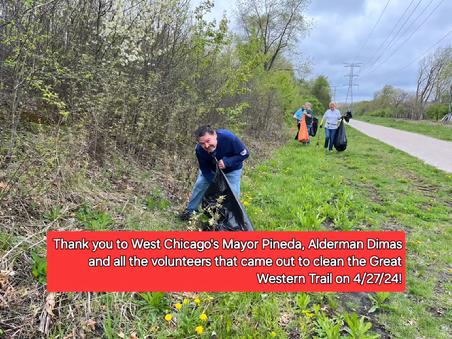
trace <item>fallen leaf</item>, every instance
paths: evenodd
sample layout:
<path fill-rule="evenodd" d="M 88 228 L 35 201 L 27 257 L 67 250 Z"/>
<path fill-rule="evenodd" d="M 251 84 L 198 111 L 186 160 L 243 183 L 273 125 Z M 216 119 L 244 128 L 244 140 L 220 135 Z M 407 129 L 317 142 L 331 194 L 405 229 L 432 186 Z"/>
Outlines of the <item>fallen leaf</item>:
<path fill-rule="evenodd" d="M 93 331 L 95 331 L 95 329 L 96 321 L 92 319 L 89 319 L 86 321 L 86 325 Z"/>
<path fill-rule="evenodd" d="M 7 271 L 2 270 L 1 272 L 0 270 L 0 289 L 2 289 L 5 285 L 6 287 L 7 281 L 8 283 L 9 273 Z"/>
<path fill-rule="evenodd" d="M 290 315 L 286 312 L 282 312 L 280 315 L 279 321 L 280 325 L 285 326 L 283 325 L 287 325 L 290 321 Z"/>
<path fill-rule="evenodd" d="M 51 292 L 47 295 L 45 309 L 47 313 L 53 316 L 54 316 L 53 311 L 55 304 L 55 298 L 56 294 L 55 292 Z"/>

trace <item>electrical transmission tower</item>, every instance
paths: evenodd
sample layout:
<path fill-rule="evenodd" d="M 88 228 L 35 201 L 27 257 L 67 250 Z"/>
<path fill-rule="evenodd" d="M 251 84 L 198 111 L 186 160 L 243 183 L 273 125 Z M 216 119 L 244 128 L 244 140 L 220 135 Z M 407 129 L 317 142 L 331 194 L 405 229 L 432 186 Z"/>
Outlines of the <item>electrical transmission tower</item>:
<path fill-rule="evenodd" d="M 350 73 L 344 76 L 349 78 L 348 85 L 348 87 L 346 101 L 346 105 L 348 101 L 349 96 L 350 98 L 350 103 L 347 110 L 351 110 L 353 105 L 353 88 L 354 86 L 358 86 L 357 79 L 355 84 L 353 79 L 358 78 L 359 74 L 355 74 L 355 68 L 357 68 L 361 67 L 362 63 L 346 63 L 344 67 L 349 68 L 350 68 Z"/>
<path fill-rule="evenodd" d="M 333 89 L 332 98 L 332 102 L 336 102 L 336 91 L 337 87 L 340 87 L 337 85 L 332 85 L 331 88 Z"/>

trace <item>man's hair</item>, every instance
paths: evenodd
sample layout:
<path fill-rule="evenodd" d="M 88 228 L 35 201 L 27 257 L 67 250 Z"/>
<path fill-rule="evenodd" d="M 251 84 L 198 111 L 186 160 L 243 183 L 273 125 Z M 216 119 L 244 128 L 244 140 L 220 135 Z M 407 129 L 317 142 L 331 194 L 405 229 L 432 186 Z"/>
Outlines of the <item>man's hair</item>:
<path fill-rule="evenodd" d="M 207 134 L 211 134 L 211 135 L 215 134 L 215 129 L 209 125 L 203 125 L 198 127 L 194 134 L 197 140 L 198 139 L 201 137 L 202 137 Z"/>

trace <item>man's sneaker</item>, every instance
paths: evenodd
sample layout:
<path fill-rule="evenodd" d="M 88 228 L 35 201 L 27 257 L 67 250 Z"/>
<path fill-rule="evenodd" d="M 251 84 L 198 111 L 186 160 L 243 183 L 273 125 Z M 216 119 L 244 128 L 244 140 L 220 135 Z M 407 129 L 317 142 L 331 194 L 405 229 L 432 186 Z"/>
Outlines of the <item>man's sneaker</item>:
<path fill-rule="evenodd" d="M 181 221 L 189 221 L 191 216 L 192 216 L 193 212 L 194 211 L 187 210 L 185 210 L 179 214 L 178 217 Z"/>

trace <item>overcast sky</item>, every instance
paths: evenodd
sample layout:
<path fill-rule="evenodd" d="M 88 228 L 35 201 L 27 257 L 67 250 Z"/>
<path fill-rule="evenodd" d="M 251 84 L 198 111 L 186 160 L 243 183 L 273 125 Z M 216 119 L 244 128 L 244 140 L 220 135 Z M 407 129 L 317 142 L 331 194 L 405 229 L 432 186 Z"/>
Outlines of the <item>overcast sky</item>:
<path fill-rule="evenodd" d="M 297 45 L 297 52 L 301 52 L 304 58 L 310 61 L 312 71 L 307 77 L 312 78 L 322 74 L 328 77 L 330 84 L 336 86 L 336 101 L 344 102 L 347 96 L 349 68 L 344 67 L 345 63 L 362 63 L 361 69 L 355 68 L 360 76 L 354 78 L 359 87 L 354 87 L 354 101 L 373 98 L 374 93 L 387 84 L 409 91 L 414 91 L 416 86 L 416 76 L 419 60 L 437 48 L 452 45 L 452 0 L 340 0 L 312 0 L 307 9 L 306 14 L 312 25 L 307 37 L 302 38 Z M 233 30 L 236 23 L 234 17 L 237 0 L 214 0 L 215 6 L 211 14 L 215 18 L 220 19 L 225 12 L 231 23 L 229 27 Z M 381 20 L 377 21 L 382 13 Z"/>

